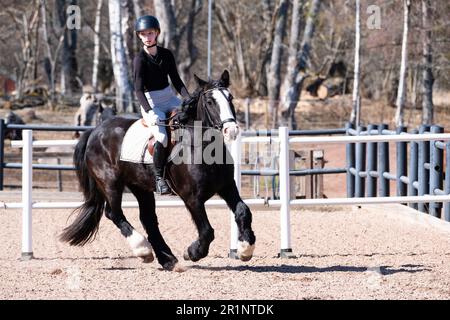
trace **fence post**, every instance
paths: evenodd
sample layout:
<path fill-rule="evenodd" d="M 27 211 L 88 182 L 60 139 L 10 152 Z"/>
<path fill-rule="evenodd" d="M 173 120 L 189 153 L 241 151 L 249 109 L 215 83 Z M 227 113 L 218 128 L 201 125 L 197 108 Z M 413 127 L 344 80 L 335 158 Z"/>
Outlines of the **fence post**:
<path fill-rule="evenodd" d="M 347 197 L 352 199 L 355 195 L 355 177 L 350 171 L 350 169 L 355 168 L 355 144 L 353 143 L 350 143 L 346 144 L 346 168 L 347 172 L 346 175 L 347 193 Z M 349 131 L 354 128 L 354 126 L 351 122 L 347 122 L 345 126 L 346 131 L 346 135 L 349 136 L 351 135 Z"/>
<path fill-rule="evenodd" d="M 418 182 L 419 180 L 418 196 L 422 196 L 429 193 L 429 172 L 425 166 L 426 163 L 429 163 L 429 150 L 430 152 L 429 142 L 425 141 L 420 141 L 418 144 L 419 148 L 418 153 L 419 153 L 418 158 Z M 428 203 L 418 203 L 418 210 L 421 212 L 427 212 L 426 206 L 428 208 Z M 423 134 L 429 130 L 430 126 L 428 125 L 421 125 L 419 129 L 419 134 Z"/>
<path fill-rule="evenodd" d="M 22 156 L 22 251 L 21 260 L 29 260 L 33 258 L 32 243 L 32 130 L 23 130 L 22 133 L 23 137 Z"/>
<path fill-rule="evenodd" d="M 237 188 L 240 193 L 241 189 L 241 161 L 242 143 L 241 136 L 240 132 L 235 141 L 232 143 L 231 150 L 234 166 L 234 178 Z M 239 258 L 237 254 L 238 232 L 237 223 L 236 225 L 235 216 L 233 212 L 230 212 L 230 245 L 229 258 L 235 259 Z"/>
<path fill-rule="evenodd" d="M 445 181 L 445 188 L 444 190 L 446 195 L 450 194 L 450 142 L 446 142 L 446 152 L 445 150 L 446 157 L 446 162 Z M 450 222 L 450 202 L 445 202 L 444 205 L 444 220 Z"/>
<path fill-rule="evenodd" d="M 360 176 L 360 173 L 365 171 L 366 165 L 366 143 L 356 143 L 356 161 L 355 166 L 356 164 L 355 172 L 356 170 L 355 183 L 355 197 L 365 197 L 365 182 L 364 178 Z M 359 126 L 357 131 L 359 136 L 366 129 L 364 126 Z"/>
<path fill-rule="evenodd" d="M 366 180 L 367 186 L 367 197 L 376 197 L 377 193 L 377 182 L 376 178 L 371 176 L 371 172 L 377 172 L 377 143 L 373 142 L 367 144 L 367 176 Z M 373 124 L 368 124 L 368 132 L 370 136 L 372 130 L 377 130 L 378 126 Z"/>
<path fill-rule="evenodd" d="M 407 142 L 396 142 L 396 196 L 406 196 L 407 192 L 407 185 L 401 181 L 401 176 L 407 176 Z M 407 128 L 403 126 L 398 126 L 395 132 L 399 135 L 407 132 Z"/>
<path fill-rule="evenodd" d="M 409 170 L 408 175 L 409 179 L 408 192 L 408 196 L 417 196 L 418 192 L 418 189 L 414 186 L 414 182 L 418 182 L 418 143 L 416 142 L 410 142 Z M 418 204 L 416 203 L 410 203 L 409 206 L 414 209 L 418 210 Z M 416 134 L 418 133 L 418 129 L 413 129 L 410 133 Z"/>
<path fill-rule="evenodd" d="M 281 237 L 280 256 L 282 258 L 288 258 L 292 256 L 292 253 L 290 231 L 290 184 L 289 152 L 289 132 L 287 127 L 280 127 L 279 130 L 280 147 L 279 164 L 279 174 L 280 196 L 281 203 L 280 212 L 280 233 Z"/>
<path fill-rule="evenodd" d="M 251 125 L 250 120 L 250 98 L 246 98 L 245 101 L 245 129 L 248 130 L 249 130 Z"/>
<path fill-rule="evenodd" d="M 4 119 L 0 119 L 0 190 L 3 190 L 4 186 L 4 146 L 5 132 L 6 128 L 5 121 Z"/>
<path fill-rule="evenodd" d="M 443 189 L 443 170 L 442 172 L 443 164 L 443 151 L 435 145 L 436 141 L 430 141 L 430 195 L 435 195 L 435 189 Z M 441 214 L 442 203 L 438 202 L 431 202 L 429 205 L 429 212 L 432 216 L 440 218 Z M 431 133 L 439 134 L 444 132 L 443 128 L 437 125 L 433 125 L 431 128 Z"/>
<path fill-rule="evenodd" d="M 379 196 L 386 197 L 390 196 L 390 187 L 389 180 L 384 177 L 383 174 L 385 172 L 389 172 L 389 142 L 378 142 L 378 165 L 379 187 Z M 378 129 L 381 136 L 383 130 L 388 129 L 388 124 L 381 124 Z"/>

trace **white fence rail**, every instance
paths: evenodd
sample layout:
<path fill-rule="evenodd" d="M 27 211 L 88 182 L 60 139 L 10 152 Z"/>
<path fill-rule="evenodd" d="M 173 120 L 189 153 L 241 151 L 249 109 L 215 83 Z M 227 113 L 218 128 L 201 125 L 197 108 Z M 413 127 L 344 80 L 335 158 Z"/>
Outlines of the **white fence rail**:
<path fill-rule="evenodd" d="M 280 257 L 289 257 L 292 253 L 290 230 L 290 209 L 291 205 L 306 206 L 329 205 L 349 205 L 395 203 L 450 202 L 450 195 L 436 195 L 397 197 L 351 198 L 305 199 L 290 200 L 289 162 L 289 151 L 290 143 L 317 144 L 371 142 L 408 141 L 450 140 L 450 134 L 428 134 L 416 135 L 404 134 L 392 136 L 381 135 L 363 136 L 353 136 L 289 138 L 288 128 L 280 127 L 278 137 L 254 137 L 238 138 L 233 144 L 231 150 L 235 164 L 235 170 L 234 177 L 239 191 L 241 186 L 240 164 L 242 143 L 253 142 L 280 142 L 280 150 L 279 159 L 280 200 L 248 199 L 243 201 L 249 206 L 269 206 L 280 207 Z M 37 141 L 32 141 L 32 130 L 23 130 L 23 140 L 19 142 L 13 142 L 13 147 L 22 147 L 22 202 L 14 203 L 0 202 L 1 206 L 5 208 L 22 208 L 22 259 L 30 259 L 33 255 L 32 246 L 32 209 L 52 209 L 75 208 L 80 206 L 82 202 L 32 202 L 32 157 L 33 147 L 76 145 L 77 140 Z M 231 228 L 230 235 L 230 256 L 234 256 L 237 249 L 237 242 L 238 232 L 233 213 L 230 213 Z M 162 200 L 156 202 L 156 207 L 179 207 L 185 204 L 180 200 Z M 206 202 L 206 206 L 227 206 L 223 200 L 210 200 Z M 139 204 L 135 201 L 124 201 L 121 205 L 125 208 L 136 208 Z"/>

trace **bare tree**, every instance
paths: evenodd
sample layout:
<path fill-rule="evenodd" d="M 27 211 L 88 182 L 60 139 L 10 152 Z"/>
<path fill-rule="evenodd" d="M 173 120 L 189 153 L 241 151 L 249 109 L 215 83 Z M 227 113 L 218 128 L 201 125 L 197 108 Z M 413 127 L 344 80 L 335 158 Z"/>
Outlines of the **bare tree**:
<path fill-rule="evenodd" d="M 52 51 L 51 43 L 48 30 L 47 15 L 47 0 L 40 0 L 41 7 L 42 25 L 43 39 L 44 45 L 45 43 L 46 56 L 44 61 L 47 66 L 47 75 L 50 86 L 50 96 L 49 104 L 52 111 L 56 106 L 56 70 L 57 62 L 59 55 L 64 39 L 65 28 L 61 31 L 56 48 Z"/>
<path fill-rule="evenodd" d="M 281 74 L 281 61 L 283 48 L 282 45 L 286 29 L 286 24 L 289 2 L 286 0 L 280 0 L 276 13 L 277 18 L 272 49 L 272 53 L 268 77 L 268 88 L 269 104 L 268 111 L 272 118 L 273 127 L 278 123 L 277 115 L 280 94 Z M 266 119 L 266 126 L 268 126 L 268 122 Z"/>
<path fill-rule="evenodd" d="M 431 0 L 422 0 L 422 30 L 423 54 L 422 58 L 423 70 L 422 95 L 423 93 L 422 104 L 423 113 L 422 118 L 422 124 L 433 124 L 433 115 L 434 111 L 433 104 L 433 86 L 434 80 L 432 66 L 433 59 L 432 52 L 432 46 L 431 42 L 432 36 L 430 14 Z"/>
<path fill-rule="evenodd" d="M 191 73 L 190 70 L 194 64 L 197 60 L 199 55 L 199 51 L 194 41 L 194 29 L 195 27 L 194 20 L 197 14 L 201 11 L 202 7 L 202 0 L 191 0 L 190 10 L 189 10 L 187 22 L 185 28 L 186 32 L 187 52 L 186 58 L 180 63 L 179 67 L 182 78 L 186 84 L 190 82 Z"/>
<path fill-rule="evenodd" d="M 143 14 L 143 9 L 140 0 L 133 0 L 133 2 L 134 14 L 136 18 L 141 17 Z"/>
<path fill-rule="evenodd" d="M 302 90 L 303 82 L 307 76 L 306 69 L 309 62 L 312 41 L 314 36 L 315 26 L 321 3 L 321 0 L 313 0 L 310 7 L 300 48 L 295 57 L 295 62 L 294 68 L 288 70 L 288 76 L 286 86 L 286 91 L 284 101 L 282 107 L 282 116 L 284 121 L 289 123 L 291 128 L 296 128 L 295 115 L 295 108 L 299 99 Z"/>
<path fill-rule="evenodd" d="M 62 62 L 61 85 L 61 92 L 69 94 L 79 91 L 80 87 L 79 82 L 77 79 L 77 69 L 78 71 L 76 48 L 77 50 L 77 39 L 78 37 L 76 28 L 67 28 L 68 15 L 67 14 L 67 7 L 70 5 L 77 5 L 77 0 L 56 0 L 56 8 L 58 15 L 60 27 L 64 32 L 64 38 L 62 52 Z"/>
<path fill-rule="evenodd" d="M 130 112 L 134 111 L 132 101 L 132 89 L 129 77 L 129 67 L 127 60 L 124 43 L 124 39 L 122 31 L 121 16 L 121 0 L 109 0 L 109 16 L 111 40 L 111 54 L 114 74 L 116 91 L 116 107 L 118 112 Z"/>
<path fill-rule="evenodd" d="M 16 74 L 16 79 L 17 85 L 16 96 L 17 100 L 22 98 L 27 80 L 29 83 L 34 77 L 33 65 L 35 64 L 37 50 L 35 48 L 37 45 L 37 39 L 35 35 L 36 30 L 39 26 L 39 8 L 40 4 L 38 0 L 31 2 L 27 9 L 23 11 L 12 8 L 8 8 L 3 14 L 8 15 L 14 21 L 16 28 L 22 32 L 20 39 L 20 45 L 21 49 L 19 53 L 14 53 L 17 67 Z"/>
<path fill-rule="evenodd" d="M 161 33 L 159 41 L 161 42 L 162 46 L 167 47 L 173 50 L 176 57 L 178 56 L 179 42 L 178 26 L 175 12 L 174 5 L 171 1 L 161 0 L 154 0 L 154 5 L 156 14 L 160 22 L 161 28 Z"/>
<path fill-rule="evenodd" d="M 226 39 L 225 44 L 228 52 L 230 52 L 230 58 L 235 66 L 240 82 L 240 86 L 244 92 L 248 92 L 252 90 L 250 80 L 249 71 L 247 67 L 243 41 L 244 37 L 242 21 L 236 17 L 243 15 L 243 6 L 238 6 L 231 12 L 226 9 L 226 4 L 222 3 L 216 3 L 215 8 L 217 20 L 218 21 L 222 38 Z M 234 21 L 233 25 L 230 25 L 229 21 Z"/>
<path fill-rule="evenodd" d="M 360 68 L 361 64 L 360 60 L 361 52 L 360 44 L 361 40 L 361 20 L 360 15 L 361 9 L 360 0 L 356 0 L 356 8 L 355 31 L 355 44 L 354 67 L 354 77 L 352 99 L 352 110 L 350 118 L 350 122 L 354 124 L 357 128 L 360 124 L 361 99 L 360 94 Z"/>
<path fill-rule="evenodd" d="M 127 64 L 132 67 L 134 58 L 134 42 L 135 44 L 134 26 L 135 14 L 133 0 L 121 0 L 121 25 L 122 23 L 121 29 L 123 36 L 124 41 L 123 42 L 127 59 Z M 129 70 L 130 72 L 129 77 L 132 78 L 131 69 L 130 67 Z"/>
<path fill-rule="evenodd" d="M 407 61 L 408 51 L 407 47 L 408 39 L 409 24 L 410 4 L 410 0 L 403 0 L 404 13 L 402 47 L 401 62 L 398 91 L 397 92 L 396 106 L 397 108 L 395 116 L 395 123 L 397 127 L 404 125 L 404 111 L 406 96 L 406 88 L 405 81 L 406 77 Z"/>
<path fill-rule="evenodd" d="M 269 64 L 271 56 L 272 44 L 274 33 L 274 16 L 271 14 L 273 10 L 272 1 L 270 0 L 262 0 L 262 16 L 264 36 L 260 37 L 260 42 L 259 46 L 260 50 L 258 62 L 256 69 L 258 73 L 255 81 L 256 85 L 255 87 L 259 95 L 265 96 L 268 94 L 267 89 L 267 76 L 269 72 Z"/>
<path fill-rule="evenodd" d="M 294 90 L 293 85 L 297 76 L 295 68 L 297 64 L 297 56 L 299 49 L 300 28 L 301 24 L 302 7 L 303 1 L 297 0 L 293 0 L 290 37 L 289 44 L 288 71 L 284 81 L 283 87 L 289 90 Z M 291 108 L 291 105 L 297 103 L 297 101 L 287 101 L 286 98 L 289 98 L 289 94 L 286 94 L 282 100 L 282 110 L 287 110 L 286 117 L 282 117 L 282 120 L 291 119 L 290 123 L 282 123 L 283 125 L 288 124 L 290 128 L 296 127 L 295 120 L 295 116 L 289 117 L 288 113 Z"/>
<path fill-rule="evenodd" d="M 98 70 L 100 50 L 100 35 L 101 17 L 101 13 L 103 4 L 103 0 L 97 0 L 97 5 L 95 17 L 94 38 L 94 54 L 93 65 L 92 82 L 92 86 L 95 92 L 99 91 L 98 90 Z"/>

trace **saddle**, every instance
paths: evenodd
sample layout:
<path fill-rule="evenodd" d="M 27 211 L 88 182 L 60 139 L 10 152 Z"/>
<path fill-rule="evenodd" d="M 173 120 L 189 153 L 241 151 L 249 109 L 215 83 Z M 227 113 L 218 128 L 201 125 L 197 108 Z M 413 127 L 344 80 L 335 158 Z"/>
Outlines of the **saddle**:
<path fill-rule="evenodd" d="M 175 116 L 178 112 L 178 110 L 173 110 L 169 115 L 169 117 L 165 120 L 166 130 L 168 141 L 168 145 L 166 148 L 167 153 L 170 154 L 176 143 L 175 139 L 172 139 L 173 136 L 172 133 L 176 128 L 176 127 L 173 122 L 174 115 Z M 154 153 L 154 145 L 156 141 L 155 137 L 153 136 L 149 139 L 148 143 L 147 148 L 151 156 L 153 157 Z M 148 127 L 148 126 L 144 119 L 142 117 L 141 122 L 144 127 Z"/>

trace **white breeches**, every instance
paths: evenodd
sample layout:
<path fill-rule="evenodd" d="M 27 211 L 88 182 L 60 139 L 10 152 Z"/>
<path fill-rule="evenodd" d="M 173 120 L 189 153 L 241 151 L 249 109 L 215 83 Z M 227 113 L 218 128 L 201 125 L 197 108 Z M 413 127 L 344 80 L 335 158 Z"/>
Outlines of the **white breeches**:
<path fill-rule="evenodd" d="M 157 125 L 160 123 L 164 124 L 164 122 L 168 114 L 181 106 L 181 101 L 175 94 L 170 86 L 169 86 L 162 90 L 146 92 L 145 94 L 149 103 L 152 108 L 149 112 L 145 112 L 145 111 L 141 105 L 141 112 L 144 119 L 151 133 L 155 138 L 158 141 L 165 147 L 167 147 L 168 142 L 166 129 L 165 126 Z"/>

